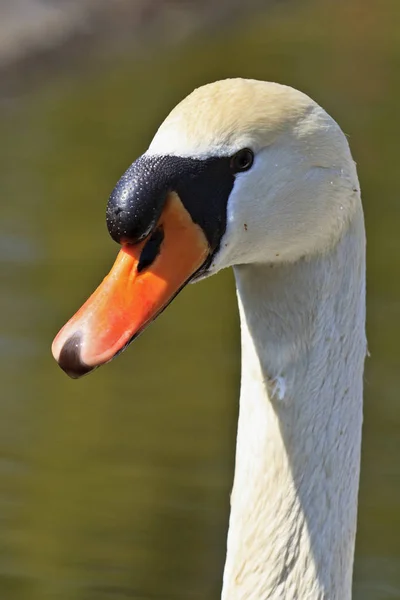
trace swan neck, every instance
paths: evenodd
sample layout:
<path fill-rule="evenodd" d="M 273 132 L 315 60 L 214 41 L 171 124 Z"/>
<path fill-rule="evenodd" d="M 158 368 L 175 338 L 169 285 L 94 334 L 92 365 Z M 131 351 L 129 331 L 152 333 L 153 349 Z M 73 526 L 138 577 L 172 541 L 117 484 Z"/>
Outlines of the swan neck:
<path fill-rule="evenodd" d="M 222 600 L 313 599 L 349 600 L 351 596 L 352 572 L 356 529 L 362 418 L 362 382 L 365 353 L 365 247 L 363 218 L 360 210 L 339 242 L 328 253 L 285 265 L 246 265 L 235 268 L 242 336 L 242 374 L 235 475 L 231 501 L 231 511 Z"/>

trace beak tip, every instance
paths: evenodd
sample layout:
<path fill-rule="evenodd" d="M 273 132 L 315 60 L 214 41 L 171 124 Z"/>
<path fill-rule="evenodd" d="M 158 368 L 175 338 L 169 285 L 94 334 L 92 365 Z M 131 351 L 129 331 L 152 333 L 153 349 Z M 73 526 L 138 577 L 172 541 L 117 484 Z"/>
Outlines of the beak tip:
<path fill-rule="evenodd" d="M 70 378 L 77 379 L 93 370 L 96 367 L 85 364 L 81 357 L 81 346 L 82 336 L 79 331 L 68 338 L 64 343 L 57 358 L 55 351 L 53 352 L 60 367 Z"/>

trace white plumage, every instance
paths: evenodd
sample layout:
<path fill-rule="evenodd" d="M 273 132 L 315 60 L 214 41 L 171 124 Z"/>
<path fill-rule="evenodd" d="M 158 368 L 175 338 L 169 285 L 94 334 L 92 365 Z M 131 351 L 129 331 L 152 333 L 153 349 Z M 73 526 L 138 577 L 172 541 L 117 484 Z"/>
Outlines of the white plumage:
<path fill-rule="evenodd" d="M 147 153 L 191 157 L 227 156 L 246 146 L 255 150 L 255 163 L 250 171 L 239 174 L 228 202 L 227 228 L 211 268 L 212 273 L 229 266 L 234 266 L 241 322 L 242 350 L 242 374 L 236 462 L 222 600 L 348 600 L 351 596 L 352 571 L 356 528 L 362 417 L 362 381 L 365 352 L 365 243 L 363 217 L 357 174 L 345 136 L 332 118 L 307 96 L 288 87 L 266 82 L 237 79 L 221 81 L 198 89 L 175 108 L 160 127 Z"/>

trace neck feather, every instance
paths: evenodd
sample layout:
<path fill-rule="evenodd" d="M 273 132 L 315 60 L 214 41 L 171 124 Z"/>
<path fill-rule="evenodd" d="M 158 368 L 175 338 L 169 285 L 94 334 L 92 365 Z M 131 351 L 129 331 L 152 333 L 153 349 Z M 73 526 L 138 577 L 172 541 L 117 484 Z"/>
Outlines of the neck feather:
<path fill-rule="evenodd" d="M 348 600 L 351 596 L 352 571 L 356 528 L 362 417 L 362 381 L 365 352 L 365 247 L 363 218 L 360 208 L 340 241 L 329 252 L 288 265 L 246 265 L 235 268 L 241 323 L 242 345 L 242 376 L 235 477 L 232 495 L 227 558 L 224 575 L 223 600 L 309 599 Z"/>

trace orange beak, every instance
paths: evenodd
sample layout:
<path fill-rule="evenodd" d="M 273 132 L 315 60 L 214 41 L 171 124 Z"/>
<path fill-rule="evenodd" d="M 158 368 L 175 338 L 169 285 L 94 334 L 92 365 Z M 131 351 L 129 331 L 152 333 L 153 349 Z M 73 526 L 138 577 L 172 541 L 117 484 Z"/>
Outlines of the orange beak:
<path fill-rule="evenodd" d="M 85 303 L 60 331 L 54 340 L 52 347 L 53 355 L 63 370 L 73 378 L 77 378 L 112 359 L 126 347 L 169 303 L 205 262 L 210 252 L 209 244 L 201 228 L 193 222 L 189 213 L 185 208 L 176 193 L 170 193 L 160 218 L 153 234 L 138 244 L 123 246 L 109 274 Z"/>

